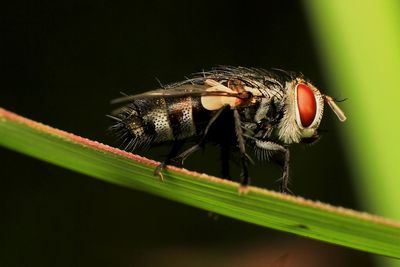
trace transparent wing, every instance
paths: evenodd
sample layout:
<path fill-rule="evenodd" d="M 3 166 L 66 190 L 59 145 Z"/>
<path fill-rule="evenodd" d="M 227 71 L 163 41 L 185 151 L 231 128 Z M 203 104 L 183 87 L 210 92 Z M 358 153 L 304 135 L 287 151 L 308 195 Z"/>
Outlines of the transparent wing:
<path fill-rule="evenodd" d="M 126 95 L 111 101 L 112 104 L 117 104 L 124 103 L 139 99 L 158 98 L 178 97 L 193 96 L 226 96 L 230 97 L 243 98 L 244 96 L 233 90 L 216 81 L 212 80 L 206 80 L 203 85 L 193 84 L 183 84 L 176 87 L 154 90 L 145 92 L 145 93 L 133 95 Z"/>

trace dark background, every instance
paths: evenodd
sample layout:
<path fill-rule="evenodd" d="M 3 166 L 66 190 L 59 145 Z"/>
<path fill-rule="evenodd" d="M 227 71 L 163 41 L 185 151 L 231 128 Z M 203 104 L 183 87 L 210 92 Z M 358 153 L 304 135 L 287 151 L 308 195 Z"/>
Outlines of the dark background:
<path fill-rule="evenodd" d="M 156 76 L 163 84 L 181 80 L 185 75 L 222 64 L 269 68 L 274 67 L 302 72 L 325 92 L 335 95 L 334 88 L 328 88 L 325 79 L 329 73 L 323 73 L 314 42 L 303 7 L 295 1 L 269 1 L 261 5 L 247 1 L 238 4 L 230 1 L 211 2 L 129 1 L 15 1 L 0 9 L 1 48 L 0 55 L 1 73 L 0 106 L 30 118 L 67 131 L 112 145 L 117 143 L 105 132 L 110 122 L 105 116 L 112 108 L 108 102 L 119 95 L 119 91 L 134 93 L 157 88 Z M 263 228 L 220 216 L 217 220 L 209 218 L 206 211 L 200 210 L 154 196 L 109 184 L 0 148 L 1 165 L 0 190 L 0 266 L 271 266 L 346 266 L 375 266 L 368 254 L 334 246 Z M 356 209 L 358 205 L 353 196 L 353 185 L 350 180 L 345 151 L 336 128 L 340 124 L 328 110 L 321 127 L 327 131 L 317 145 L 308 148 L 300 145 L 292 147 L 292 190 L 303 197 Z M 187 160 L 186 168 L 218 175 L 218 156 L 211 147 Z M 254 185 L 277 189 L 275 181 L 280 175 L 280 170 L 272 164 L 258 164 L 250 168 Z M 141 154 L 161 160 L 167 148 L 162 147 Z"/>

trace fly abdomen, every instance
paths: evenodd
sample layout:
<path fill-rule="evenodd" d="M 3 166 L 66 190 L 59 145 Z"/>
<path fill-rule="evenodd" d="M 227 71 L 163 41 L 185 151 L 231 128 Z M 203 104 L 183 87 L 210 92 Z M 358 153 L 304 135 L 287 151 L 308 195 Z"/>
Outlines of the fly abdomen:
<path fill-rule="evenodd" d="M 196 129 L 195 124 L 193 119 L 194 105 L 194 101 L 192 97 L 179 97 L 175 98 L 166 98 L 165 100 L 169 122 L 169 125 L 172 131 L 172 136 L 173 134 L 174 139 L 184 139 L 192 136 L 196 134 Z"/>
<path fill-rule="evenodd" d="M 172 98 L 137 99 L 125 107 L 118 113 L 114 119 L 117 120 L 117 124 L 112 127 L 112 130 L 117 133 L 128 150 L 132 150 L 139 147 L 146 147 L 151 144 L 174 140 L 184 139 L 192 136 L 196 134 L 196 127 L 193 118 L 193 109 L 199 101 L 193 99 L 193 97 L 176 97 Z"/>

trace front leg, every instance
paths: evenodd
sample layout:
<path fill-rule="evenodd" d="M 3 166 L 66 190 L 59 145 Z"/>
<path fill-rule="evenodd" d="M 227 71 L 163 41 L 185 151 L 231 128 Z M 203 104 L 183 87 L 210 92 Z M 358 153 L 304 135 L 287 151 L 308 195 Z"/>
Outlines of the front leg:
<path fill-rule="evenodd" d="M 290 157 L 290 153 L 289 149 L 285 148 L 284 156 L 283 171 L 283 175 L 281 179 L 280 187 L 280 191 L 284 193 L 289 193 L 291 192 L 289 188 L 288 189 L 289 181 L 289 174 L 290 170 L 289 167 Z"/>
<path fill-rule="evenodd" d="M 269 141 L 267 141 L 255 140 L 255 144 L 257 148 L 264 150 L 268 152 L 276 152 L 283 153 L 283 162 L 279 161 L 275 159 L 276 162 L 280 164 L 283 168 L 283 173 L 282 178 L 278 181 L 280 181 L 280 191 L 285 193 L 286 192 L 290 192 L 289 187 L 288 189 L 289 179 L 289 171 L 290 153 L 289 149 L 279 144 Z"/>

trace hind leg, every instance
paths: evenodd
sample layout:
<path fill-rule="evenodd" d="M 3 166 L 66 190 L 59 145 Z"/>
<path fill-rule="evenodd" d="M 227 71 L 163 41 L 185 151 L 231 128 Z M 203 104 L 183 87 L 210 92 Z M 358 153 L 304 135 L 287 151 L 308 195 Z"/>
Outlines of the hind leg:
<path fill-rule="evenodd" d="M 170 164 L 173 158 L 177 156 L 179 151 L 182 147 L 184 145 L 184 141 L 182 140 L 178 140 L 173 143 L 172 147 L 165 160 L 158 165 L 154 171 L 154 175 L 159 176 L 162 181 L 163 179 L 163 177 L 162 170 L 165 169 L 166 165 Z"/>
<path fill-rule="evenodd" d="M 183 152 L 173 159 L 174 160 L 179 160 L 183 164 L 186 158 L 190 156 L 190 155 L 204 147 L 206 140 L 207 135 L 210 129 L 213 124 L 218 118 L 222 113 L 222 112 L 228 108 L 229 108 L 229 106 L 225 106 L 216 112 L 210 120 L 207 125 L 202 136 L 197 144 L 191 147 Z"/>

